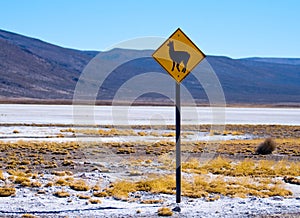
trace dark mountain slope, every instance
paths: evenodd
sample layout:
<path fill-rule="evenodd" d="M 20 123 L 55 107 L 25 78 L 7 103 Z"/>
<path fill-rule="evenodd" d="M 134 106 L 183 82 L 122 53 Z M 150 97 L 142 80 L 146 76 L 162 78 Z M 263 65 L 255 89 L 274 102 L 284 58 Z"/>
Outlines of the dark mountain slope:
<path fill-rule="evenodd" d="M 0 96 L 6 97 L 19 98 L 57 99 L 71 99 L 78 78 L 83 68 L 96 53 L 94 52 L 85 52 L 63 48 L 43 42 L 39 40 L 4 31 L 0 31 Z"/>
<path fill-rule="evenodd" d="M 84 68 L 89 62 L 98 52 L 94 51 L 81 51 L 64 48 L 47 43 L 40 40 L 0 30 L 0 98 L 5 99 L 15 98 L 20 99 L 28 98 L 33 99 L 59 99 L 63 100 L 72 99 L 75 87 L 80 75 Z M 219 79 L 225 94 L 226 99 L 228 103 L 257 103 L 261 104 L 300 103 L 300 59 L 278 58 L 256 58 L 232 59 L 227 57 L 213 56 L 208 56 L 207 59 L 216 73 Z M 138 57 L 145 57 L 133 60 L 120 66 L 112 72 L 100 89 L 98 96 L 98 100 L 111 100 L 114 96 L 116 92 L 123 83 L 137 75 L 148 72 L 160 72 L 166 74 L 162 68 L 150 57 L 153 51 L 147 50 L 143 51 L 120 49 L 115 49 L 101 54 L 108 60 L 114 59 L 119 61 L 125 58 Z M 207 102 L 208 100 L 205 92 L 199 83 L 192 75 L 188 75 L 183 82 L 194 98 L 201 102 Z M 142 101 L 155 102 L 153 101 L 161 102 L 161 96 L 151 93 L 141 98 Z M 174 84 L 165 84 L 173 90 Z"/>

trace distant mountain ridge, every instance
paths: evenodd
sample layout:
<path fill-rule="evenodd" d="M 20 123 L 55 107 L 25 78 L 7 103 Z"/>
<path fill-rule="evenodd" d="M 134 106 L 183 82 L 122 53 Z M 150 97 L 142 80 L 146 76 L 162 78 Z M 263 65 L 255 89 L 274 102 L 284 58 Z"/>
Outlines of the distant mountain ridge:
<path fill-rule="evenodd" d="M 96 51 L 81 51 L 73 49 L 64 48 L 44 42 L 40 40 L 1 30 L 0 31 L 0 99 L 20 99 L 51 100 L 55 101 L 72 100 L 76 84 L 84 68 L 89 62 L 94 57 L 99 53 Z M 214 56 L 208 56 L 207 59 L 217 75 L 224 91 L 227 103 L 246 104 L 300 104 L 300 58 L 255 58 L 233 59 L 228 57 Z M 100 89 L 97 100 L 104 100 L 108 102 L 112 100 L 117 90 L 127 79 L 139 74 L 147 72 L 151 69 L 163 73 L 167 73 L 150 57 L 134 60 L 115 70 L 102 87 L 103 93 Z M 198 102 L 207 103 L 208 99 L 204 90 L 199 83 L 198 84 L 192 76 L 187 76 L 183 83 Z M 129 57 L 133 54 L 140 54 L 142 58 L 146 54 L 150 56 L 153 51 L 149 50 L 136 50 L 116 49 L 103 53 L 106 58 L 116 58 Z M 141 98 L 141 101 L 150 102 L 159 102 L 162 97 L 152 93 Z"/>
<path fill-rule="evenodd" d="M 270 63 L 277 64 L 281 64 L 296 65 L 300 65 L 300 58 L 265 58 L 257 57 L 254 57 L 250 58 L 244 58 L 239 60 L 245 60 L 256 61 Z"/>

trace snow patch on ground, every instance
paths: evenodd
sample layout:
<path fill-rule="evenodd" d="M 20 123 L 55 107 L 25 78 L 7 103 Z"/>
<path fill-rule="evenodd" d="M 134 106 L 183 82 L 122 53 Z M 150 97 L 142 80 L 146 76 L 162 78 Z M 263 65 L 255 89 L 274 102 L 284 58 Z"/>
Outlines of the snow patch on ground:
<path fill-rule="evenodd" d="M 175 208 L 177 206 L 181 207 L 181 212 L 174 212 L 173 217 L 250 217 L 258 215 L 283 214 L 286 213 L 300 213 L 300 197 L 285 198 L 281 197 L 274 197 L 266 198 L 250 197 L 245 199 L 239 198 L 231 198 L 222 196 L 219 200 L 208 202 L 203 198 L 194 199 L 185 197 L 182 197 L 182 203 L 176 204 L 174 195 L 158 194 L 153 194 L 145 192 L 132 193 L 133 197 L 138 196 L 139 200 L 150 199 L 157 199 L 164 200 L 160 203 L 154 204 L 142 204 L 138 201 L 129 202 L 125 201 L 117 200 L 111 197 L 99 198 L 102 204 L 91 204 L 85 199 L 80 199 L 76 196 L 80 194 L 92 196 L 92 191 L 75 191 L 68 187 L 63 187 L 56 186 L 44 188 L 45 194 L 37 194 L 38 188 L 29 188 L 18 186 L 16 195 L 11 197 L 4 197 L 0 198 L 0 215 L 12 215 L 21 216 L 22 214 L 29 213 L 39 216 L 52 217 L 58 217 L 62 216 L 74 217 L 78 216 L 83 217 L 156 217 L 158 208 L 163 207 Z M 79 173 L 74 175 L 74 178 L 83 178 L 88 181 L 90 185 L 94 185 L 100 181 L 102 186 L 108 185 L 112 181 L 117 178 L 97 171 L 92 173 Z M 55 197 L 52 193 L 63 190 L 70 193 L 71 197 L 63 198 Z M 54 179 L 55 175 L 46 174 L 44 182 Z"/>

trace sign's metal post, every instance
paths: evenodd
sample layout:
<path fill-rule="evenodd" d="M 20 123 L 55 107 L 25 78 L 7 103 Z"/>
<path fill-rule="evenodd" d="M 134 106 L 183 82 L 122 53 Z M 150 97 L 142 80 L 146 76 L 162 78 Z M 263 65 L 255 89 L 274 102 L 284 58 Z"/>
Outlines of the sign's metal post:
<path fill-rule="evenodd" d="M 181 114 L 180 91 L 180 85 L 183 80 L 205 57 L 205 55 L 188 37 L 179 27 L 152 55 L 152 57 L 175 79 L 176 83 L 176 124 L 176 203 L 181 203 L 181 135 Z M 181 211 L 178 205 L 177 207 L 172 210 L 179 212 Z"/>
<path fill-rule="evenodd" d="M 176 81 L 176 203 L 180 203 L 181 201 L 181 135 L 180 137 L 181 131 L 181 111 L 180 92 L 180 83 L 177 83 Z"/>

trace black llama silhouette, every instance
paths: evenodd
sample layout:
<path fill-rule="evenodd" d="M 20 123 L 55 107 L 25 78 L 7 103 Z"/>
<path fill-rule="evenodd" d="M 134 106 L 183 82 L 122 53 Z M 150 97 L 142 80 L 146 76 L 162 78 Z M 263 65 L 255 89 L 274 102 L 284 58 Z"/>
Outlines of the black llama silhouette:
<path fill-rule="evenodd" d="M 182 51 L 175 51 L 174 48 L 174 42 L 172 41 L 168 41 L 170 42 L 166 45 L 169 46 L 169 55 L 171 59 L 173 62 L 172 71 L 174 70 L 175 64 L 176 62 L 176 67 L 179 73 L 180 71 L 180 70 L 179 66 L 182 61 L 184 66 L 182 70 L 183 74 L 184 73 L 186 72 L 187 64 L 188 61 L 190 57 L 190 54 L 188 52 Z"/>

